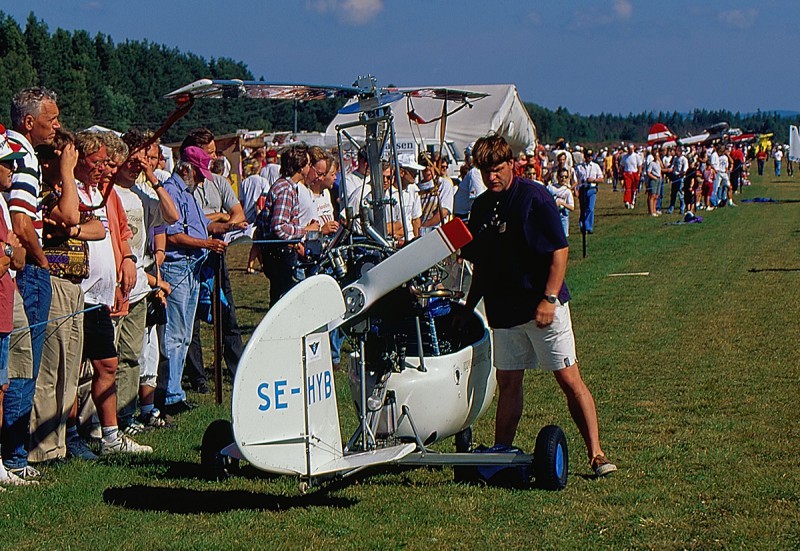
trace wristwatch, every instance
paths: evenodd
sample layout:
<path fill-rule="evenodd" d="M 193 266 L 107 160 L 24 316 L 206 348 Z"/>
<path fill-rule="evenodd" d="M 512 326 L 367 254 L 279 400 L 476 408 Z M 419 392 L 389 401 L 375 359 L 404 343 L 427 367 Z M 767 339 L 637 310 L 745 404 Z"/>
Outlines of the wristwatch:
<path fill-rule="evenodd" d="M 5 255 L 6 256 L 10 258 L 13 256 L 14 249 L 13 248 L 9 243 L 4 243 L 3 246 L 3 251 Z"/>
<path fill-rule="evenodd" d="M 555 304 L 558 300 L 558 296 L 556 295 L 545 295 L 544 298 L 547 302 L 551 304 Z"/>
<path fill-rule="evenodd" d="M 155 184 L 151 184 L 152 189 L 154 190 L 158 190 L 159 188 L 163 188 L 163 184 L 160 182 L 156 182 Z"/>
<path fill-rule="evenodd" d="M 134 254 L 130 254 L 125 256 L 124 255 L 123 260 L 128 259 L 132 260 L 135 265 L 139 259 Z"/>

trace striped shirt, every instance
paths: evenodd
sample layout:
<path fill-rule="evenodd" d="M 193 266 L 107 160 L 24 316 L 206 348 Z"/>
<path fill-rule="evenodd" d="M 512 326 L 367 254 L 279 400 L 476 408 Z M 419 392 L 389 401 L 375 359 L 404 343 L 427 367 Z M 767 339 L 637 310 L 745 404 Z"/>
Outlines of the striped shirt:
<path fill-rule="evenodd" d="M 7 136 L 10 142 L 21 146 L 25 156 L 15 161 L 15 167 L 10 190 L 6 194 L 9 211 L 13 213 L 24 213 L 31 218 L 41 246 L 43 229 L 42 210 L 41 170 L 33 147 L 24 136 L 12 130 L 7 130 Z"/>

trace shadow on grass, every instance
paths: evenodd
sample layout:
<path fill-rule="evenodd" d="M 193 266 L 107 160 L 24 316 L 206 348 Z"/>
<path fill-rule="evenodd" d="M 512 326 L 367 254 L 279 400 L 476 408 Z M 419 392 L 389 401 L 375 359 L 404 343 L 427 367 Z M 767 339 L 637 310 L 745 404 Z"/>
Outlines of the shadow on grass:
<path fill-rule="evenodd" d="M 254 306 L 243 304 L 245 305 L 237 305 L 236 308 L 238 310 L 251 311 L 259 313 L 265 313 L 270 309 L 266 306 Z"/>
<path fill-rule="evenodd" d="M 356 501 L 351 499 L 331 496 L 326 492 L 319 492 L 298 496 L 278 496 L 239 490 L 223 491 L 209 490 L 205 491 L 176 488 L 155 487 L 143 485 L 135 485 L 119 488 L 109 488 L 104 491 L 103 498 L 105 503 L 134 510 L 147 511 L 159 511 L 177 514 L 221 513 L 233 510 L 282 511 L 297 508 L 317 507 L 346 508 L 355 505 Z"/>
<path fill-rule="evenodd" d="M 751 273 L 774 272 L 796 272 L 800 271 L 800 268 L 752 268 L 747 271 Z"/>

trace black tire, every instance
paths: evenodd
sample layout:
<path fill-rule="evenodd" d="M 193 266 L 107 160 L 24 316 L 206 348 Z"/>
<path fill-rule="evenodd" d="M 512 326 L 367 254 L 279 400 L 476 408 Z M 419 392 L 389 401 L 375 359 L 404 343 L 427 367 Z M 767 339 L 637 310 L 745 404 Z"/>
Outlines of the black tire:
<path fill-rule="evenodd" d="M 560 490 L 566 487 L 568 474 L 568 451 L 566 438 L 562 429 L 555 425 L 549 425 L 541 429 L 537 437 L 534 454 L 533 463 L 535 483 L 537 487 L 548 490 Z"/>
<path fill-rule="evenodd" d="M 219 453 L 234 441 L 231 421 L 219 419 L 211 423 L 204 433 L 201 446 L 201 463 L 209 479 L 223 479 L 235 473 L 239 465 L 239 460 Z"/>
<path fill-rule="evenodd" d="M 463 453 L 467 453 L 472 451 L 472 431 L 471 427 L 468 427 L 463 430 L 459 432 L 454 435 L 455 445 L 456 452 Z"/>

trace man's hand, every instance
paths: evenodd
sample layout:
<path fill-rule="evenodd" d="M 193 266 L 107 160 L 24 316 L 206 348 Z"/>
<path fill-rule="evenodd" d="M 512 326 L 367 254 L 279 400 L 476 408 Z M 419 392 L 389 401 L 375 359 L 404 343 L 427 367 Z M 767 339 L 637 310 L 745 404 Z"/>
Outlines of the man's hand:
<path fill-rule="evenodd" d="M 13 231 L 8 231 L 6 241 L 14 250 L 21 248 L 22 246 L 19 240 L 16 235 Z"/>
<path fill-rule="evenodd" d="M 73 143 L 66 143 L 64 148 L 60 153 L 60 169 L 62 174 L 73 174 L 79 157 L 77 150 Z"/>
<path fill-rule="evenodd" d="M 543 328 L 549 326 L 553 322 L 556 305 L 551 303 L 544 299 L 542 299 L 537 307 L 536 312 L 535 320 L 538 327 Z"/>
<path fill-rule="evenodd" d="M 339 223 L 336 221 L 329 221 L 324 224 L 321 229 L 323 235 L 329 235 L 335 233 L 339 228 Z"/>
<path fill-rule="evenodd" d="M 320 229 L 320 225 L 318 221 L 314 220 L 312 220 L 305 228 L 306 232 L 313 231 L 319 231 Z"/>
<path fill-rule="evenodd" d="M 120 267 L 120 276 L 119 274 L 120 290 L 126 299 L 134 286 L 137 278 L 136 271 L 136 265 L 130 257 L 124 258 Z"/>
<path fill-rule="evenodd" d="M 215 239 L 207 239 L 206 242 L 205 248 L 211 251 L 219 254 L 223 254 L 227 248 L 227 244 L 223 241 Z"/>
<path fill-rule="evenodd" d="M 162 293 L 162 295 L 169 295 L 171 292 L 171 285 L 163 279 L 159 279 L 157 282 L 156 286 L 159 288 Z"/>

